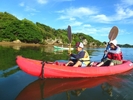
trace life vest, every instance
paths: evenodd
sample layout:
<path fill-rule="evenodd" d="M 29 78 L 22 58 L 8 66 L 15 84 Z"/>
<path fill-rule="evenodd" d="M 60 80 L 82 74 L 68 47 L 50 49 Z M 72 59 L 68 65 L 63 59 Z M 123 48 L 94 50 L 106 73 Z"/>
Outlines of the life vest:
<path fill-rule="evenodd" d="M 90 58 L 88 52 L 86 50 L 82 50 L 85 52 L 84 57 L 79 59 L 79 60 L 87 65 L 90 63 Z"/>
<path fill-rule="evenodd" d="M 118 53 L 110 53 L 110 51 L 107 55 L 107 56 L 109 59 L 118 60 L 122 60 L 123 59 L 122 52 Z"/>

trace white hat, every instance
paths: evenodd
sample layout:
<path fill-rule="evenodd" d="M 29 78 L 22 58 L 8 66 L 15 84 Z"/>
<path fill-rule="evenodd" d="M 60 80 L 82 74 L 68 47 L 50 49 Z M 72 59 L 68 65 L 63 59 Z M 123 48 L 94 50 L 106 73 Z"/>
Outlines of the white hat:
<path fill-rule="evenodd" d="M 117 41 L 115 40 L 111 40 L 113 41 L 108 42 L 114 44 L 116 47 L 117 45 Z"/>
<path fill-rule="evenodd" d="M 77 42 L 76 45 L 76 47 L 79 47 L 84 48 L 84 46 L 82 42 Z"/>

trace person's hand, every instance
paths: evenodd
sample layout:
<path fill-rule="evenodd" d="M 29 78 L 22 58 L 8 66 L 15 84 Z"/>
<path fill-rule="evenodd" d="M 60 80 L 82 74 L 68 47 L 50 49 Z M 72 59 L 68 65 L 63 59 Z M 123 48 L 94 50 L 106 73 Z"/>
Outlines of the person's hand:
<path fill-rule="evenodd" d="M 69 54 L 70 57 L 72 54 Z"/>
<path fill-rule="evenodd" d="M 107 50 L 106 51 L 105 49 L 104 54 L 107 54 Z"/>

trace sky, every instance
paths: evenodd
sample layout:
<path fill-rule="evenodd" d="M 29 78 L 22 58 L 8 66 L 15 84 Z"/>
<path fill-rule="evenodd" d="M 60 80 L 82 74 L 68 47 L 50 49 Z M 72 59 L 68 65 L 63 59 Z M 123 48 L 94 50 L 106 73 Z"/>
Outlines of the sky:
<path fill-rule="evenodd" d="M 110 31 L 113 26 L 117 26 L 119 30 L 118 35 L 116 38 L 118 44 L 129 44 L 133 45 L 133 0 L 1 0 L 0 5 L 0 12 L 7 12 L 13 15 L 19 19 L 21 20 L 25 18 L 35 23 L 37 22 L 50 26 L 51 28 L 58 29 L 67 29 L 68 25 L 72 26 L 71 27 L 72 34 L 81 32 L 83 33 L 91 36 L 95 39 L 100 40 L 98 41 L 104 42 L 104 41 L 108 42 L 109 40 L 108 36 Z"/>

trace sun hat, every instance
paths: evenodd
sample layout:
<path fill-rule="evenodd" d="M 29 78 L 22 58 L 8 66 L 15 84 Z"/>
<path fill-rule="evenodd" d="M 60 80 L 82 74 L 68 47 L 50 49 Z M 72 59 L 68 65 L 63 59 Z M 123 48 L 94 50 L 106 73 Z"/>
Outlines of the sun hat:
<path fill-rule="evenodd" d="M 84 46 L 82 42 L 77 42 L 76 45 L 76 47 L 79 47 L 84 48 Z"/>
<path fill-rule="evenodd" d="M 117 45 L 117 41 L 115 40 L 111 40 L 113 41 L 108 42 L 114 44 L 116 47 Z"/>

